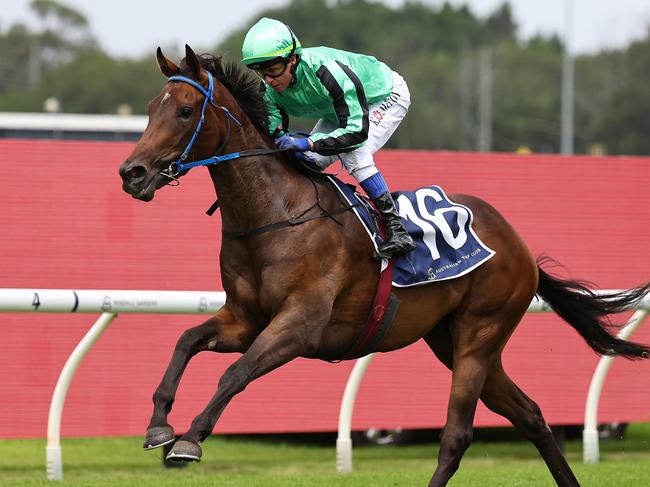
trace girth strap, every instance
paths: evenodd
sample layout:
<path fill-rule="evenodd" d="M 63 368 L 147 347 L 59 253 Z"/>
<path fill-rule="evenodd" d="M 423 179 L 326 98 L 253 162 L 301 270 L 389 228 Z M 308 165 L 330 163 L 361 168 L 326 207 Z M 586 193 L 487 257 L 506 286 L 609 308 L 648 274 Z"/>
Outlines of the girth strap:
<path fill-rule="evenodd" d="M 224 232 L 223 237 L 231 239 L 239 239 L 291 226 L 295 226 L 312 220 L 329 217 L 331 218 L 334 215 L 346 212 L 359 205 L 355 203 L 355 204 L 345 206 L 331 211 L 327 211 L 323 209 L 317 214 L 308 216 L 301 216 L 297 215 L 293 216 L 287 220 L 285 220 L 260 227 L 248 231 L 238 232 Z"/>

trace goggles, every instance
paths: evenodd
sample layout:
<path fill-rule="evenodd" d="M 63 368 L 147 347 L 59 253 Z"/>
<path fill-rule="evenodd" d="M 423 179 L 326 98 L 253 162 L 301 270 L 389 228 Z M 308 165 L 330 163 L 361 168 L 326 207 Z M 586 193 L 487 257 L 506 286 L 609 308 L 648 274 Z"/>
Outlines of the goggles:
<path fill-rule="evenodd" d="M 263 69 L 261 67 L 253 70 L 259 77 L 263 79 L 267 78 L 275 79 L 281 77 L 286 71 L 290 63 L 288 59 L 284 60 L 284 59 L 271 65 Z"/>

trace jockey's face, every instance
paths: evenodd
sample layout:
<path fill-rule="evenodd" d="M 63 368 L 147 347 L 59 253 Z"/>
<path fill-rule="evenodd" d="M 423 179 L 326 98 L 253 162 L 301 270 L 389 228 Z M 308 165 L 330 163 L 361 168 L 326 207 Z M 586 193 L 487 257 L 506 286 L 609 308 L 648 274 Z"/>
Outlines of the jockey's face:
<path fill-rule="evenodd" d="M 272 65 L 265 69 L 260 71 L 256 71 L 259 76 L 278 93 L 281 93 L 287 89 L 291 82 L 293 76 L 292 71 L 297 59 L 295 55 L 292 55 L 288 63 L 280 62 Z"/>

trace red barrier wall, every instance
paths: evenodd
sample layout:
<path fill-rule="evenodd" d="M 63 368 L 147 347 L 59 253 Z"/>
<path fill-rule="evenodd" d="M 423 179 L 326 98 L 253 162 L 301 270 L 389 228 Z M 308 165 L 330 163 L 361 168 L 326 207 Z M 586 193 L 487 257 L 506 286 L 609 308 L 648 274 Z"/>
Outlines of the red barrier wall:
<path fill-rule="evenodd" d="M 205 168 L 194 169 L 178 187 L 161 190 L 150 204 L 135 201 L 121 191 L 117 168 L 133 146 L 129 143 L 62 142 L 23 140 L 0 140 L 0 161 L 2 169 L 1 210 L 0 287 L 112 289 L 219 290 L 220 216 L 209 218 L 203 212 L 215 198 Z M 650 159 L 573 157 L 401 151 L 384 151 L 376 158 L 392 189 L 407 189 L 436 182 L 448 191 L 475 194 L 493 203 L 522 235 L 535 254 L 545 253 L 564 263 L 571 275 L 590 279 L 601 288 L 625 288 L 650 279 L 646 250 L 650 245 Z M 63 436 L 142 434 L 150 416 L 152 395 L 182 330 L 201 321 L 198 316 L 121 316 L 111 325 L 82 365 L 70 389 L 63 416 Z M 58 374 L 71 351 L 95 319 L 93 315 L 0 314 L 0 437 L 45 437 L 48 406 Z M 251 384 L 246 391 L 232 401 L 215 432 L 272 432 L 336 430 L 340 399 L 352 363 L 331 364 L 299 360 Z M 511 340 L 504 355 L 505 366 L 521 387 L 539 403 L 549 423 L 581 423 L 588 384 L 598 358 L 589 351 L 575 332 L 553 315 L 527 315 Z M 407 349 L 377 357 L 369 370 L 358 398 L 352 427 L 432 427 L 444 424 L 450 379 L 449 374 L 421 342 Z M 604 421 L 648 421 L 650 417 L 650 361 L 632 363 L 616 360 L 605 385 L 600 418 Z M 236 357 L 231 355 L 201 354 L 189 365 L 170 421 L 182 432 L 215 391 L 219 376 Z M 481 406 L 475 419 L 478 425 L 500 425 L 506 422 Z M 634 337 L 650 343 L 650 323 Z"/>

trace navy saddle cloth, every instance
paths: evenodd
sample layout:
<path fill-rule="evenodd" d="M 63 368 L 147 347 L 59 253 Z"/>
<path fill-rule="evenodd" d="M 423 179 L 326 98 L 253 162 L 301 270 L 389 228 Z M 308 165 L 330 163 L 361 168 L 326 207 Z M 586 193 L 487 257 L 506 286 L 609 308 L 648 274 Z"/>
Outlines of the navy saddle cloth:
<path fill-rule="evenodd" d="M 403 287 L 426 284 L 430 282 L 456 278 L 468 273 L 487 261 L 494 255 L 494 251 L 483 244 L 471 227 L 473 216 L 470 209 L 449 200 L 442 188 L 433 185 L 408 192 L 394 192 L 393 196 L 406 228 L 416 243 L 416 249 L 407 254 L 393 257 L 393 273 L 392 282 L 394 286 Z M 330 180 L 350 204 L 362 203 L 354 208 L 354 212 L 363 224 L 376 249 L 381 242 L 374 218 L 370 213 L 364 197 L 355 192 L 354 188 L 329 175 Z"/>

